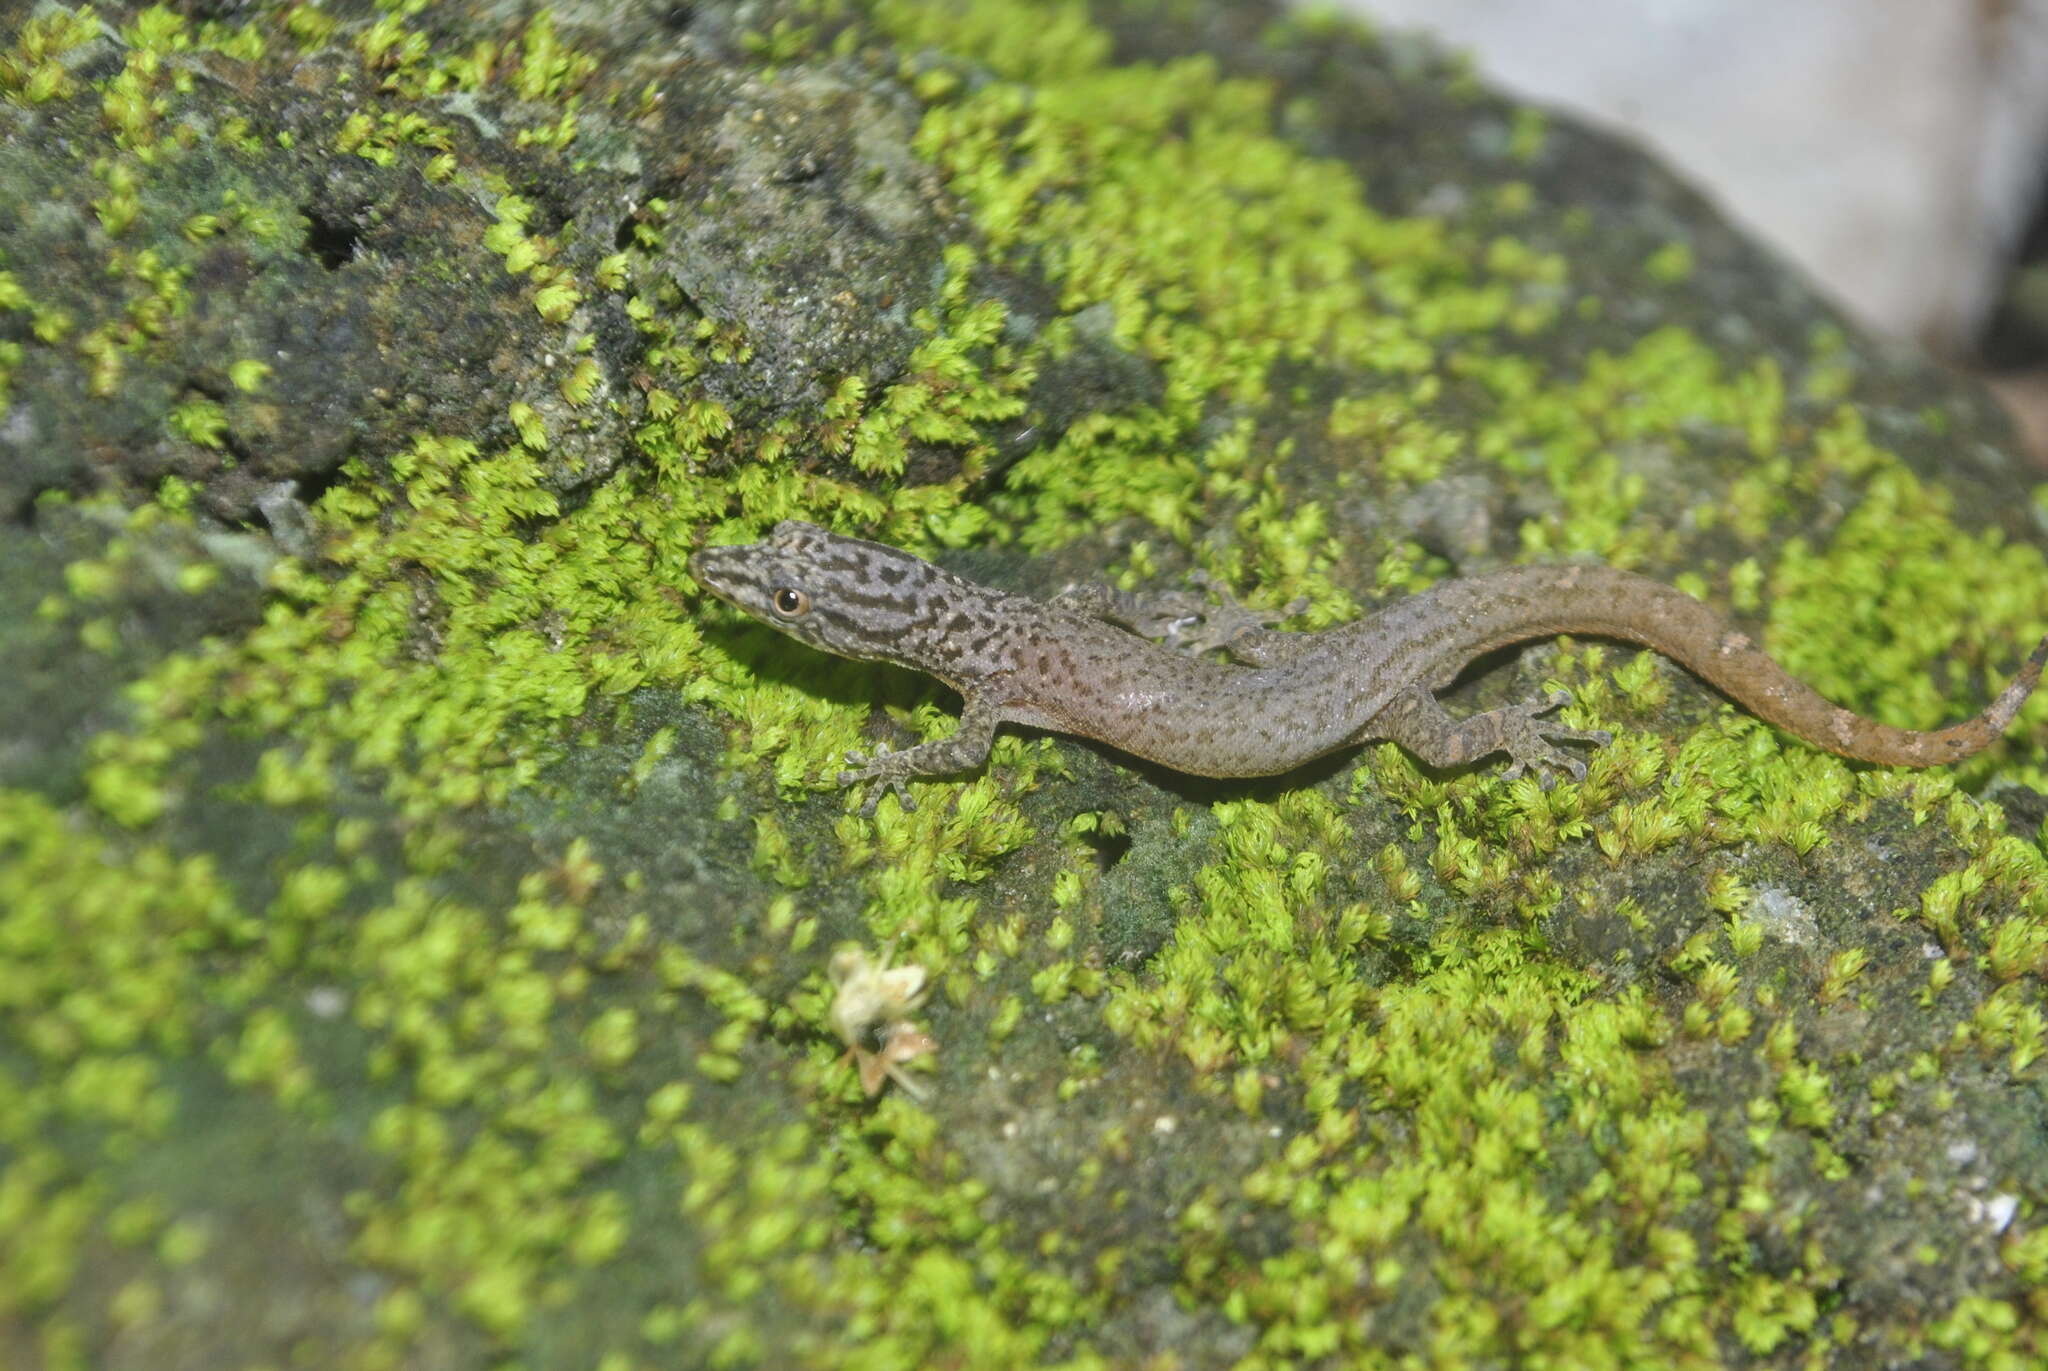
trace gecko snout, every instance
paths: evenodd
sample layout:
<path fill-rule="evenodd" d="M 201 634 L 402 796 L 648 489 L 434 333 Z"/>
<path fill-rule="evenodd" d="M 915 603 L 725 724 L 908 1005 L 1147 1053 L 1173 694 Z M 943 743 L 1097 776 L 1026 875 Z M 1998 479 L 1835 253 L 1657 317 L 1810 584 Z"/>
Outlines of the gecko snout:
<path fill-rule="evenodd" d="M 737 604 L 736 592 L 743 579 L 746 548 L 742 546 L 719 546 L 703 548 L 692 554 L 687 563 L 691 576 L 706 590 L 721 600 Z"/>

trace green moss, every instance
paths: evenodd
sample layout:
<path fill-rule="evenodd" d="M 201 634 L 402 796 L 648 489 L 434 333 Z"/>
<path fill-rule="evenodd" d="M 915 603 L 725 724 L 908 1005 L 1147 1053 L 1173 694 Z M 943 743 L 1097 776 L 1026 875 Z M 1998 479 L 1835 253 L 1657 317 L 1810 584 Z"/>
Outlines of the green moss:
<path fill-rule="evenodd" d="M 176 1111 L 168 1066 L 190 1050 L 207 1001 L 202 956 L 230 932 L 234 898 L 206 857 L 178 857 L 157 844 L 136 844 L 79 834 L 59 811 L 37 796 L 0 791 L 0 1043 L 0 1094 L 6 1098 L 4 1139 L 13 1156 L 0 1182 L 0 1303 L 15 1312 L 48 1307 L 63 1296 L 92 1226 L 108 1198 L 105 1183 L 86 1178 L 82 1168 L 96 1150 L 120 1158 L 165 1130 Z M 89 1125 L 100 1141 L 91 1151 L 50 1149 L 39 1138 Z M 133 1237 L 132 1208 L 120 1226 Z"/>
<path fill-rule="evenodd" d="M 1162 70 L 1108 68 L 1076 51 L 1061 78 L 1037 86 L 1029 100 L 1004 83 L 928 111 L 918 147 L 946 171 L 999 258 L 1030 256 L 1058 289 L 1062 310 L 1162 368 L 1165 401 L 1100 422 L 1075 425 L 1015 467 L 1004 512 L 1026 524 L 1027 543 L 1042 547 L 1075 534 L 1083 522 L 1136 514 L 1186 539 L 1191 511 L 1251 495 L 1231 440 L 1203 442 L 1196 436 L 1209 404 L 1262 405 L 1276 364 L 1310 357 L 1400 379 L 1427 365 L 1429 336 L 1482 328 L 1510 306 L 1513 291 L 1481 280 L 1467 295 L 1439 280 L 1424 315 L 1373 309 L 1365 283 L 1385 299 L 1419 294 L 1424 277 L 1471 268 L 1419 226 L 1383 219 L 1365 208 L 1350 175 L 1332 164 L 1303 160 L 1270 134 L 1269 93 L 1257 84 L 1225 80 L 1199 59 Z"/>
<path fill-rule="evenodd" d="M 1666 285 L 1674 285 L 1689 279 L 1695 267 L 1692 250 L 1685 243 L 1673 242 L 1658 250 L 1644 264 L 1645 273 L 1652 279 Z"/>
<path fill-rule="evenodd" d="M 79 89 L 64 57 L 100 37 L 100 24 L 91 6 L 74 10 L 58 8 L 30 17 L 18 31 L 11 46 L 0 54 L 0 92 L 32 104 L 72 98 Z"/>

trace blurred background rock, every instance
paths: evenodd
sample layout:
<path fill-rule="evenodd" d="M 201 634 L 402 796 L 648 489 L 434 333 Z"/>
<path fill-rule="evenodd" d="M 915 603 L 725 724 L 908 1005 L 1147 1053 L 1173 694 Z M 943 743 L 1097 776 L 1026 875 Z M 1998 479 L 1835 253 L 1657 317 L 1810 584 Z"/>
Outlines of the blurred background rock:
<path fill-rule="evenodd" d="M 1417 29 L 1466 51 L 1489 82 L 1636 138 L 1682 172 L 1876 333 L 1920 343 L 1942 360 L 1985 377 L 2010 409 L 2036 463 L 2048 469 L 2048 215 L 2043 212 L 2043 170 L 2048 167 L 2048 0 L 1447 0 L 1339 0 L 1341 8 L 1392 29 Z"/>

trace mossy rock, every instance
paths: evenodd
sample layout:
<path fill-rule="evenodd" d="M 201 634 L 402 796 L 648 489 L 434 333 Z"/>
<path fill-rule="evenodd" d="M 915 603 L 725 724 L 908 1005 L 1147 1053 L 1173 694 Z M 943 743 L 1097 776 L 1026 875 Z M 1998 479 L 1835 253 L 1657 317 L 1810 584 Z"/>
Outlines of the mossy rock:
<path fill-rule="evenodd" d="M 1598 642 L 1539 645 L 1478 664 L 1451 697 L 1468 708 L 1560 682 L 1615 740 L 1575 787 L 1422 770 L 1388 746 L 1254 784 L 1193 782 L 1063 738 L 1005 736 L 985 774 L 924 784 L 868 821 L 831 782 L 843 751 L 944 733 L 957 702 L 909 673 L 825 660 L 698 595 L 686 556 L 796 516 L 903 544 L 1007 587 L 1170 581 L 1193 568 L 1322 628 L 1438 577 L 1513 561 L 1594 557 L 1673 580 L 1728 610 L 1833 699 L 1918 727 L 1976 710 L 2048 619 L 2039 501 L 1982 394 L 1866 340 L 1639 154 L 1499 99 L 1431 50 L 1247 3 L 514 5 L 333 2 L 17 8 L 0 21 L 0 1142 L 0 1364 L 11 1366 L 1911 1366 L 2028 1367 L 2048 1359 L 2048 894 L 2039 700 L 1998 748 L 1950 772 L 1859 769 L 1772 733 L 1665 661 Z M 828 957 L 845 940 L 929 972 L 931 1053 L 870 1099 L 828 1028 Z"/>

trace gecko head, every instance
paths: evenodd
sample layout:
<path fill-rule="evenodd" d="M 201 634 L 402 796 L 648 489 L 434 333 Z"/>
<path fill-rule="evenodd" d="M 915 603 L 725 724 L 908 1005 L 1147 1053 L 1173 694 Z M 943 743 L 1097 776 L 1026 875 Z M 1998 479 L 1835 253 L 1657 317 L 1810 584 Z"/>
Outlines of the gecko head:
<path fill-rule="evenodd" d="M 716 597 L 812 646 L 849 658 L 915 663 L 904 651 L 929 605 L 931 587 L 949 577 L 939 568 L 899 549 L 835 534 L 812 524 L 789 520 L 779 523 L 766 540 L 753 544 L 704 548 L 693 555 L 688 563 L 693 577 Z"/>

